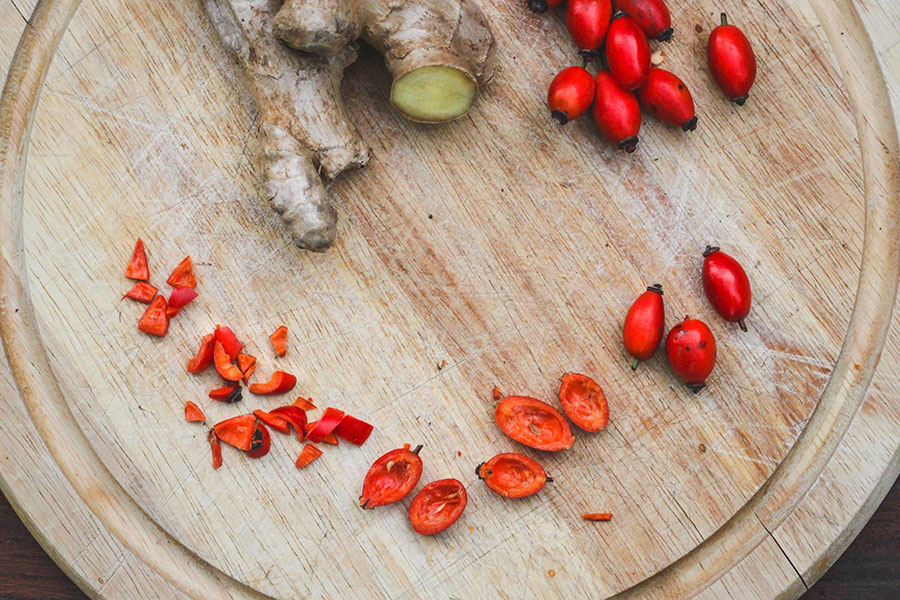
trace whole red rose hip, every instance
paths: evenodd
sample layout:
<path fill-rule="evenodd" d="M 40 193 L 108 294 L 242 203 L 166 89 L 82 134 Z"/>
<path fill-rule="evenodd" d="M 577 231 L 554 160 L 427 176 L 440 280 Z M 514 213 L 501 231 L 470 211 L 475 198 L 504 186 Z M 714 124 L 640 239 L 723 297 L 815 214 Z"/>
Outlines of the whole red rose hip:
<path fill-rule="evenodd" d="M 742 106 L 748 98 L 749 91 L 755 81 L 757 70 L 756 59 L 750 43 L 745 35 L 738 27 L 728 24 L 726 14 L 721 13 L 721 25 L 715 28 L 710 35 L 707 48 L 707 60 L 710 71 L 718 86 L 728 98 Z"/>
<path fill-rule="evenodd" d="M 702 321 L 685 317 L 684 321 L 675 325 L 670 331 L 666 339 L 666 352 L 668 361 L 672 369 L 679 378 L 683 380 L 692 392 L 697 393 L 705 386 L 705 382 L 715 366 L 716 356 L 716 341 L 708 326 Z"/>
<path fill-rule="evenodd" d="M 697 122 L 693 100 L 690 92 L 682 80 L 672 73 L 663 69 L 652 67 L 645 82 L 636 92 L 641 106 L 654 116 L 666 122 L 680 127 L 685 131 L 691 131 L 696 128 Z"/>
<path fill-rule="evenodd" d="M 645 34 L 633 20 L 623 12 L 620 11 L 613 15 L 605 43 L 605 52 L 610 74 L 625 91 L 632 91 L 638 88 L 646 81 L 650 68 L 650 48 Z"/>
<path fill-rule="evenodd" d="M 737 260 L 723 252 L 717 246 L 707 246 L 703 254 L 704 258 L 702 273 L 702 279 L 704 292 L 717 313 L 729 322 L 737 322 L 742 330 L 747 331 L 744 321 L 750 311 L 752 299 L 752 294 L 748 276 Z"/>
<path fill-rule="evenodd" d="M 569 0 L 566 7 L 566 25 L 571 36 L 576 45 L 586 57 L 592 57 L 602 45 L 609 26 L 612 13 L 611 0 Z"/>
<path fill-rule="evenodd" d="M 623 329 L 623 338 L 626 351 L 633 357 L 632 370 L 636 369 L 639 363 L 652 357 L 661 342 L 664 332 L 664 313 L 663 292 L 661 284 L 651 286 L 637 298 L 630 308 L 626 316 Z"/>
<path fill-rule="evenodd" d="M 639 141 L 638 135 L 641 125 L 641 116 L 639 104 L 633 93 L 624 90 L 617 84 L 608 71 L 599 71 L 596 77 L 596 90 L 593 108 L 593 118 L 598 129 L 605 138 L 612 142 L 617 144 L 618 148 L 630 153 L 634 151 Z"/>
<path fill-rule="evenodd" d="M 590 106 L 594 98 L 595 90 L 594 78 L 586 69 L 576 66 L 572 66 L 564 69 L 556 75 L 549 86 L 547 103 L 551 111 L 551 115 L 563 125 L 584 113 Z"/>

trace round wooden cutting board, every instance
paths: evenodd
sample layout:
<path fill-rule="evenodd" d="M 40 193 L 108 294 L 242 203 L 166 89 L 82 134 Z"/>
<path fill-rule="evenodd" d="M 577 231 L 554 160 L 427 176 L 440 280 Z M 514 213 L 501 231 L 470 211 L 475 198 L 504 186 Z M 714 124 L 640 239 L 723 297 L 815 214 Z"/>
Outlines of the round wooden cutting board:
<path fill-rule="evenodd" d="M 542 104 L 552 74 L 577 59 L 559 14 L 532 16 L 521 2 L 480 0 L 497 38 L 499 70 L 467 117 L 438 127 L 403 120 L 389 107 L 390 76 L 370 49 L 347 71 L 343 89 L 349 113 L 374 153 L 368 168 L 341 176 L 328 190 L 341 212 L 337 245 L 324 255 L 299 251 L 257 193 L 255 111 L 237 66 L 221 47 L 198 3 L 167 1 L 0 0 L 0 67 L 9 74 L 0 105 L 0 413 L 0 485 L 46 550 L 89 595 L 105 599 L 208 598 L 796 598 L 826 570 L 866 522 L 900 468 L 900 328 L 893 313 L 900 265 L 900 185 L 897 135 L 889 98 L 900 99 L 900 8 L 894 2 L 697 0 L 673 6 L 676 39 L 665 47 L 664 65 L 686 79 L 698 106 L 700 127 L 690 135 L 648 119 L 635 155 L 619 153 L 601 140 L 587 118 L 559 128 Z M 366 445 L 329 447 L 318 461 L 301 472 L 293 464 L 301 446 L 278 435 L 268 456 L 256 462 L 226 447 L 224 468 L 212 470 L 205 429 L 182 420 L 185 400 L 198 401 L 213 422 L 280 402 L 249 394 L 236 406 L 207 400 L 217 377 L 184 373 L 185 362 L 216 323 L 229 324 L 260 359 L 260 380 L 279 367 L 297 374 L 299 392 L 376 424 Z M 499 452 L 522 450 L 493 424 L 491 388 L 554 400 L 561 373 L 590 373 L 605 386 L 613 418 L 604 432 L 578 435 L 573 449 L 553 455 L 534 453 L 556 480 L 536 497 L 510 502 L 490 492 L 474 475 L 474 466 Z M 646 284 L 663 283 L 670 327 L 686 313 L 708 321 L 720 344 L 719 362 L 706 390 L 695 396 L 677 383 L 660 354 L 632 374 L 620 340 L 623 314 Z M 425 444 L 423 482 L 455 476 L 469 489 L 469 504 L 460 522 L 441 535 L 420 538 L 406 522 L 407 502 L 366 512 L 356 506 L 363 476 L 375 457 L 406 442 Z M 188 253 L 195 262 L 201 297 L 174 319 L 166 339 L 149 338 L 135 328 L 144 306 L 119 298 L 130 286 L 121 274 L 138 235 L 145 239 L 156 284 Z M 759 57 L 760 74 L 748 105 L 738 109 L 715 90 L 705 66 L 705 41 L 721 9 L 748 32 Z M 698 285 L 702 248 L 718 244 L 746 265 L 755 292 L 746 334 L 716 317 Z M 266 337 L 281 323 L 290 328 L 289 355 L 276 361 Z M 612 511 L 610 523 L 586 523 L 580 513 Z"/>

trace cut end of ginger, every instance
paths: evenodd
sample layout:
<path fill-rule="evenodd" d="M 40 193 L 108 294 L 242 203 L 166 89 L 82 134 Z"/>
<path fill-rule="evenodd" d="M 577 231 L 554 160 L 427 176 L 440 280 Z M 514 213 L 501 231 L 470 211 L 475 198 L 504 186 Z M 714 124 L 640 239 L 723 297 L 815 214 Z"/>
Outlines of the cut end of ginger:
<path fill-rule="evenodd" d="M 477 85 L 471 76 L 463 70 L 448 65 L 430 65 L 411 70 L 394 81 L 391 93 L 391 100 L 395 107 L 408 119 L 419 122 L 436 123 L 448 121 L 461 117 L 470 109 L 477 93 Z"/>

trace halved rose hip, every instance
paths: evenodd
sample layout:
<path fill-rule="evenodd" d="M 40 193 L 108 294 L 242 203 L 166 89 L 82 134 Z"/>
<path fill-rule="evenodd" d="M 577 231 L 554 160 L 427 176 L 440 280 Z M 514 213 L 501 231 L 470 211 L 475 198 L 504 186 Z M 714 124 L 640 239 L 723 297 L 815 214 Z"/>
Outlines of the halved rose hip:
<path fill-rule="evenodd" d="M 423 446 L 418 446 L 412 451 L 407 443 L 403 448 L 395 449 L 385 454 L 376 460 L 370 468 L 365 477 L 360 503 L 361 508 L 372 508 L 396 502 L 407 496 L 417 483 L 421 475 L 423 467 L 422 459 L 417 455 Z"/>
<path fill-rule="evenodd" d="M 409 519 L 415 531 L 422 535 L 432 535 L 443 531 L 458 520 L 467 503 L 467 496 L 466 491 L 462 483 L 455 479 L 450 478 L 434 481 L 424 486 L 411 502 L 408 513 Z"/>
<path fill-rule="evenodd" d="M 485 482 L 488 487 L 500 495 L 509 498 L 523 498 L 534 494 L 541 490 L 547 481 L 552 481 L 538 462 L 524 455 L 517 453 L 504 453 L 496 456 L 476 467 L 476 475 Z"/>
<path fill-rule="evenodd" d="M 604 392 L 598 383 L 589 376 L 575 373 L 565 373 L 561 379 L 561 385 L 559 391 L 559 399 L 565 413 L 573 423 L 585 431 L 594 432 L 604 429 L 609 421 L 609 408 Z"/>
<path fill-rule="evenodd" d="M 548 404 L 534 398 L 522 396 L 511 396 L 503 399 L 497 404 L 495 411 L 495 419 L 501 430 L 514 440 L 535 449 L 549 451 L 558 451 L 570 448 L 574 442 L 574 437 L 566 420 L 558 411 Z"/>

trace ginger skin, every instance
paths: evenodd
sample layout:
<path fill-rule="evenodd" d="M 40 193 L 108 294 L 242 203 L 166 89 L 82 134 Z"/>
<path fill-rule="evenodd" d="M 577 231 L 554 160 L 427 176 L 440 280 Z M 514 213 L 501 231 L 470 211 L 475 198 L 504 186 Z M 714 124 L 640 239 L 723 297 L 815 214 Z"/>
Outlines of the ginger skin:
<path fill-rule="evenodd" d="M 480 10 L 469 0 L 284 0 L 203 0 L 208 14 L 224 45 L 239 59 L 259 111 L 260 165 L 264 180 L 265 196 L 290 230 L 294 242 L 301 248 L 323 252 L 335 242 L 337 213 L 327 197 L 320 174 L 331 180 L 346 169 L 366 166 L 369 150 L 348 120 L 339 92 L 344 68 L 356 59 L 355 39 L 362 38 L 383 53 L 394 80 L 390 99 L 402 114 L 415 121 L 438 122 L 456 119 L 468 110 L 477 94 L 478 85 L 490 77 L 493 37 Z"/>

